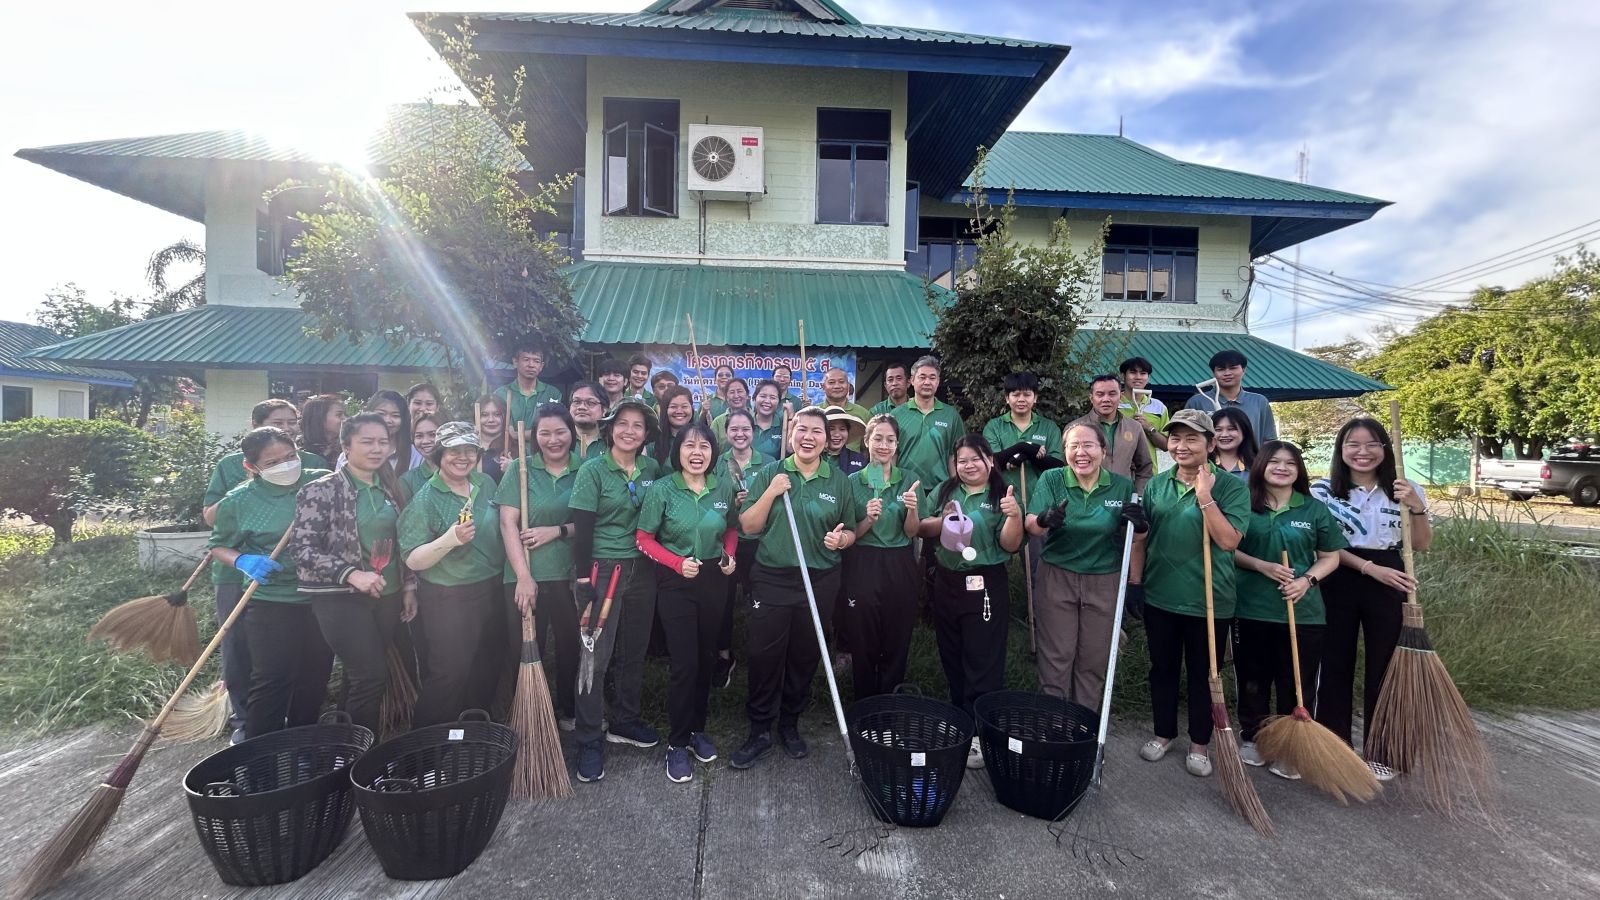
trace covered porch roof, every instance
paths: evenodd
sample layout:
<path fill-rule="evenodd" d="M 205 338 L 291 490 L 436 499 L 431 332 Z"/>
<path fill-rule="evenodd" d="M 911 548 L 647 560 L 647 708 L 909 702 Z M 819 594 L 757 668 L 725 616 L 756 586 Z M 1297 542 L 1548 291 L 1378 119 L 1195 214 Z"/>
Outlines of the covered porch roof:
<path fill-rule="evenodd" d="M 1156 394 L 1189 396 L 1195 392 L 1194 385 L 1212 377 L 1208 361 L 1217 352 L 1227 349 L 1239 350 L 1248 360 L 1244 388 L 1264 395 L 1272 402 L 1359 396 L 1368 392 L 1390 390 L 1389 385 L 1247 334 L 1181 331 L 1135 331 L 1112 336 L 1101 344 L 1095 371 L 1116 372 L 1122 360 L 1139 355 L 1152 363 L 1153 371 L 1149 386 Z M 1096 342 L 1099 332 L 1080 331 L 1074 344 L 1079 353 Z"/>

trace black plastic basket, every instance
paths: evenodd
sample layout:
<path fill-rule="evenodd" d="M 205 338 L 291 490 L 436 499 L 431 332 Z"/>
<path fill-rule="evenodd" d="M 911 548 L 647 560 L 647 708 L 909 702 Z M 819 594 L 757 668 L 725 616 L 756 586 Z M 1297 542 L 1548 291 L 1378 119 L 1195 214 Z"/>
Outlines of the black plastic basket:
<path fill-rule="evenodd" d="M 978 697 L 974 709 L 985 765 L 998 800 L 1010 809 L 1046 820 L 1056 820 L 1076 802 L 1091 782 L 1097 744 L 1098 714 L 1077 703 L 1048 695 L 1002 690 Z"/>
<path fill-rule="evenodd" d="M 869 697 L 852 705 L 847 715 L 850 740 L 870 807 L 880 819 L 909 827 L 937 827 L 955 798 L 965 773 L 965 763 L 973 732 L 973 721 L 957 707 L 912 693 L 900 692 Z"/>
<path fill-rule="evenodd" d="M 321 724 L 293 728 L 263 735 L 214 753 L 191 768 L 184 778 L 184 787 L 199 841 L 225 884 L 259 886 L 295 881 L 317 866 L 337 848 L 346 834 L 353 810 L 348 770 L 374 743 L 371 731 L 352 724 L 344 713 L 330 713 Z"/>
<path fill-rule="evenodd" d="M 510 728 L 491 722 L 482 710 L 469 710 L 457 722 L 418 729 L 373 748 L 350 772 L 365 833 L 388 877 L 403 880 L 429 880 L 453 876 L 468 867 L 491 841 L 506 804 L 517 752 L 515 735 Z"/>

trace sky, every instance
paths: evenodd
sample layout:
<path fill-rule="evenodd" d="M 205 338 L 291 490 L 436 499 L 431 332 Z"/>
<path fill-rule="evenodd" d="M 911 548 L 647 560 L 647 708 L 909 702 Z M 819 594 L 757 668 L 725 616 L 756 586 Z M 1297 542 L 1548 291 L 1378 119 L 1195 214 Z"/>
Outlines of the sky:
<path fill-rule="evenodd" d="M 1343 283 L 1305 275 L 1296 346 L 1305 347 L 1408 322 L 1482 283 L 1513 285 L 1553 267 L 1553 252 L 1600 235 L 1600 121 L 1587 111 L 1600 89 L 1600 3 L 1475 0 L 1049 0 L 842 0 L 863 21 L 1004 35 L 1071 45 L 1068 59 L 1012 126 L 1025 130 L 1117 132 L 1184 160 L 1294 179 L 1300 150 L 1308 149 L 1310 182 L 1394 202 L 1372 220 L 1302 244 L 1300 262 Z M 0 257 L 6 272 L 0 319 L 30 320 L 47 290 L 71 281 L 102 302 L 113 293 L 141 294 L 143 265 L 153 250 L 180 238 L 204 239 L 199 225 L 10 156 L 18 148 L 90 140 L 242 127 L 334 153 L 356 146 L 389 104 L 417 100 L 453 81 L 404 15 L 419 3 L 373 0 L 131 4 L 86 0 L 67 17 L 48 4 L 27 4 L 6 14 L 12 38 L 0 60 L 0 192 L 9 210 L 0 222 Z M 1291 342 L 1290 268 L 1271 261 L 1258 266 L 1250 317 L 1253 333 L 1286 345 Z M 636 11 L 645 1 L 491 2 L 433 9 Z"/>

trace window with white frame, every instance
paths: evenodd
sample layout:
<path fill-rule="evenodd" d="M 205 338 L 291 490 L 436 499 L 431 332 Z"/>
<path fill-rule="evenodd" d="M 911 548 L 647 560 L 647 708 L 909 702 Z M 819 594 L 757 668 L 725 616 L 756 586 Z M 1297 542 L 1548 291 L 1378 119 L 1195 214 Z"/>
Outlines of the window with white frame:
<path fill-rule="evenodd" d="M 88 419 L 88 395 L 86 391 L 80 390 L 58 390 L 57 414 L 58 418 L 83 419 Z"/>
<path fill-rule="evenodd" d="M 1187 227 L 1132 225 L 1111 225 L 1103 254 L 1102 299 L 1115 301 L 1195 303 L 1197 298 L 1197 270 L 1198 228 Z"/>

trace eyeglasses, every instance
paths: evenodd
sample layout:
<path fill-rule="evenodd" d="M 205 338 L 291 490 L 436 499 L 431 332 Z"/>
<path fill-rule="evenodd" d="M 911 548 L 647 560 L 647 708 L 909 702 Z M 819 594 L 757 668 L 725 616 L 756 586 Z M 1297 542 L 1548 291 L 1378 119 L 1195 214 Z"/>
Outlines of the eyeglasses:
<path fill-rule="evenodd" d="M 569 405 L 575 407 L 599 407 L 603 405 L 597 400 L 585 399 L 572 399 Z"/>
<path fill-rule="evenodd" d="M 1342 449 L 1349 451 L 1357 451 L 1378 452 L 1384 450 L 1386 445 L 1379 442 L 1347 442 L 1342 444 Z"/>

